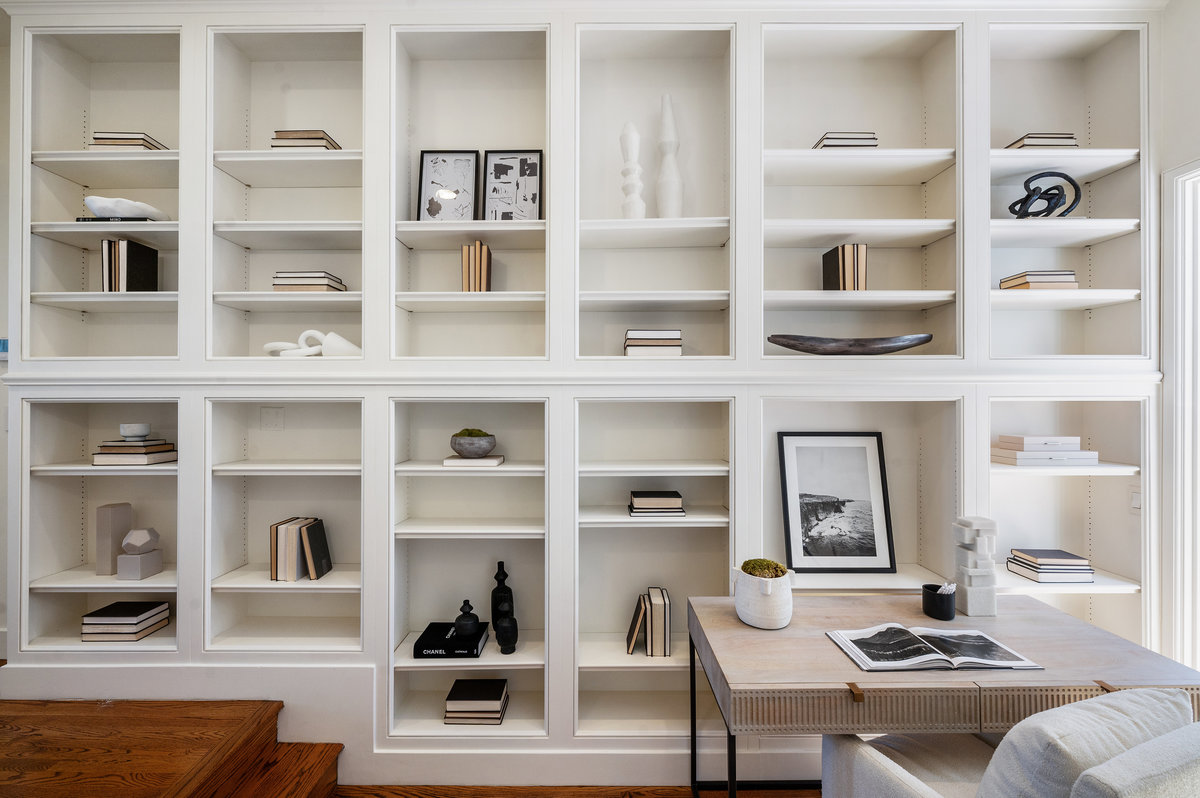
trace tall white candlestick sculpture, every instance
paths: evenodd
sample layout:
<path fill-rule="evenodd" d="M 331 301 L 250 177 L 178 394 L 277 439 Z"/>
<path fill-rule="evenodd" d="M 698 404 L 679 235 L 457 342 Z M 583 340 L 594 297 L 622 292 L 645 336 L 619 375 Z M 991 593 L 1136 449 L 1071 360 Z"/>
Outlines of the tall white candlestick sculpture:
<path fill-rule="evenodd" d="M 622 216 L 627 219 L 638 219 L 645 218 L 646 206 L 641 194 L 644 186 L 641 178 L 642 168 L 638 162 L 640 146 L 640 137 L 636 128 L 632 122 L 626 122 L 620 136 L 620 142 L 624 163 L 621 173 L 623 179 L 622 188 L 625 198 L 622 204 Z"/>
<path fill-rule="evenodd" d="M 677 218 L 682 216 L 682 202 L 683 192 L 682 182 L 676 158 L 679 144 L 670 95 L 665 93 L 662 97 L 660 137 L 659 144 L 660 164 L 657 182 L 657 201 L 659 218 Z"/>

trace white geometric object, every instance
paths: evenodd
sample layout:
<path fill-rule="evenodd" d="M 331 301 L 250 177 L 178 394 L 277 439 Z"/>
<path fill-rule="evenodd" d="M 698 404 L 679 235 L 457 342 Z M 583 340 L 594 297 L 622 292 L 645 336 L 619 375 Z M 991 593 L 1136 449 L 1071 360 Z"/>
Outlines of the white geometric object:
<path fill-rule="evenodd" d="M 136 555 L 152 551 L 157 547 L 161 536 L 153 527 L 132 529 L 123 537 L 122 548 L 126 554 Z"/>
<path fill-rule="evenodd" d="M 95 195 L 84 196 L 84 205 L 97 217 L 145 217 L 155 221 L 166 221 L 170 218 L 162 211 L 148 204 L 123 198 L 112 198 Z"/>
<path fill-rule="evenodd" d="M 163 570 L 163 553 L 161 549 L 156 549 L 148 552 L 133 554 L 123 554 L 118 557 L 117 578 L 125 580 L 140 580 L 159 573 Z"/>
<path fill-rule="evenodd" d="M 645 219 L 646 206 L 641 194 L 644 187 L 641 176 L 643 170 L 638 161 L 640 149 L 640 135 L 632 122 L 626 122 L 619 137 L 624 163 L 621 173 L 623 179 L 622 188 L 625 198 L 622 204 L 622 217 L 628 219 Z"/>
<path fill-rule="evenodd" d="M 122 549 L 123 539 L 132 527 L 133 515 L 131 503 L 119 502 L 99 506 L 96 510 L 96 539 L 95 568 L 96 574 L 110 576 L 117 573 L 117 561 Z"/>
<path fill-rule="evenodd" d="M 996 612 L 996 582 L 994 557 L 996 548 L 996 524 L 994 520 L 977 516 L 957 518 L 953 525 L 957 547 L 955 555 L 957 588 L 955 602 L 957 610 L 969 616 L 994 616 Z"/>
<path fill-rule="evenodd" d="M 660 155 L 660 164 L 656 187 L 659 218 L 678 218 L 682 216 L 683 185 L 676 158 L 679 144 L 670 95 L 665 93 L 662 97 L 659 149 Z"/>
<path fill-rule="evenodd" d="M 286 342 L 269 342 L 262 347 L 268 355 L 277 355 L 283 358 L 296 358 L 322 356 L 327 357 L 362 357 L 362 349 L 336 332 L 323 333 L 313 328 L 301 333 L 296 343 Z"/>

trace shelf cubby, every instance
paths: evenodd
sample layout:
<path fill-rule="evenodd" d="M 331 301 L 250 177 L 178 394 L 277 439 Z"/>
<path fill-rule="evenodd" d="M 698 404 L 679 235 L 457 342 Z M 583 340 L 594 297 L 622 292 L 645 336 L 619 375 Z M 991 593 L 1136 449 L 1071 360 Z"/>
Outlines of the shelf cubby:
<path fill-rule="evenodd" d="M 677 670 L 679 663 L 673 654 L 671 668 L 662 670 L 637 671 L 632 667 L 607 672 L 590 670 L 581 674 L 578 700 L 579 712 L 576 734 L 581 737 L 687 737 L 690 727 L 690 696 L 685 672 Z M 725 731 L 720 712 L 706 680 L 697 677 L 697 732 L 701 737 L 723 736 Z M 647 657 L 640 650 L 628 656 L 631 661 L 662 659 Z M 640 689 L 630 689 L 629 680 L 636 677 Z M 685 670 L 687 653 L 681 661 Z"/>
<path fill-rule="evenodd" d="M 403 669 L 393 672 L 392 689 L 397 698 L 396 710 L 391 717 L 389 735 L 397 737 L 464 738 L 513 738 L 546 736 L 544 674 L 542 670 L 508 666 L 505 662 L 496 662 L 489 668 L 484 669 L 460 667 L 461 660 L 449 660 L 443 669 Z M 445 724 L 443 720 L 446 695 L 457 678 L 502 678 L 508 681 L 509 702 L 502 724 L 491 725 Z"/>
<path fill-rule="evenodd" d="M 25 628 L 27 637 L 23 648 L 32 652 L 62 652 L 94 654 L 108 652 L 128 654 L 172 653 L 177 650 L 178 605 L 175 592 L 156 586 L 130 582 L 143 585 L 118 595 L 108 591 L 36 592 L 29 596 L 28 618 Z M 137 601 L 168 601 L 170 609 L 169 622 L 167 626 L 139 640 L 109 642 L 83 641 L 81 637 L 82 616 L 118 600 Z"/>
<path fill-rule="evenodd" d="M 585 25 L 579 35 L 579 104 L 577 110 L 581 151 L 590 154 L 579 162 L 578 281 L 579 357 L 623 357 L 624 332 L 632 328 L 683 330 L 683 357 L 731 357 L 732 252 L 730 222 L 733 60 L 730 28 L 639 28 Z M 663 217 L 659 211 L 657 177 L 661 162 L 658 149 L 664 95 L 669 95 L 680 143 L 676 159 L 684 187 L 681 213 L 676 217 Z M 637 129 L 645 218 L 623 218 L 622 169 L 625 163 L 619 138 L 627 121 Z M 620 96 L 622 113 L 612 114 L 612 98 Z"/>

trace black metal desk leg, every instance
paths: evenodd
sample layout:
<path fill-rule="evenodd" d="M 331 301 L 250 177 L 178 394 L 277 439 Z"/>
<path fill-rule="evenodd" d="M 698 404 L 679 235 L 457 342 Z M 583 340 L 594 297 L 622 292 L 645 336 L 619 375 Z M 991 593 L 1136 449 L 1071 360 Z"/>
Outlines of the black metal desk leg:
<path fill-rule="evenodd" d="M 689 663 L 690 685 L 690 773 L 692 797 L 699 798 L 697 751 L 697 711 L 696 688 L 696 667 L 695 663 L 696 653 L 694 642 L 689 633 Z"/>
<path fill-rule="evenodd" d="M 737 792 L 736 763 L 736 737 L 727 728 L 727 764 L 728 794 L 729 798 L 736 798 Z"/>

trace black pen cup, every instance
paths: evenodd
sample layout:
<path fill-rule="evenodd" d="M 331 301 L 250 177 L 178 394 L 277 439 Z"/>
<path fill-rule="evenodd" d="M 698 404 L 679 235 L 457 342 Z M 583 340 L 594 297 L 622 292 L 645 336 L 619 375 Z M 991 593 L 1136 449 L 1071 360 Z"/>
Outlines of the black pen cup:
<path fill-rule="evenodd" d="M 935 584 L 922 584 L 922 604 L 923 612 L 928 616 L 940 620 L 949 621 L 955 619 L 955 593 L 937 593 L 941 585 Z"/>

